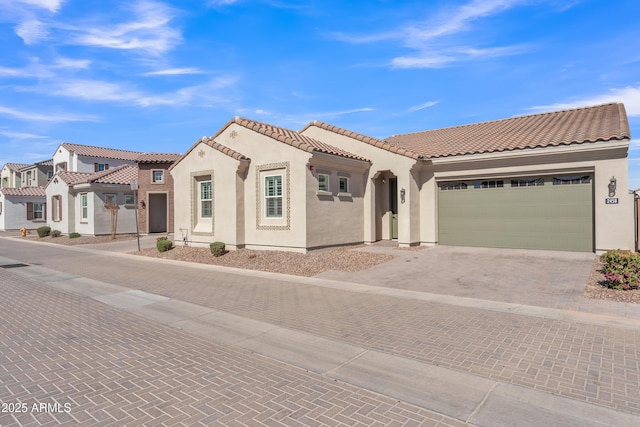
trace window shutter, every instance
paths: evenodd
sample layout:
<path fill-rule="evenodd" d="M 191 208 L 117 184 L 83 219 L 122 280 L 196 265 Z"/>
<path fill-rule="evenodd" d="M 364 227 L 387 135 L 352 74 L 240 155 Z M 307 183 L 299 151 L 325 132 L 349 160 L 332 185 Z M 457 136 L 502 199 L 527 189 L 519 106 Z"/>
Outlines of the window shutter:
<path fill-rule="evenodd" d="M 105 170 L 109 169 L 109 164 L 105 164 Z"/>
<path fill-rule="evenodd" d="M 43 219 L 46 220 L 47 218 L 47 204 L 45 203 L 43 203 L 43 208 L 42 206 L 43 212 Z"/>
<path fill-rule="evenodd" d="M 98 172 L 98 163 L 94 163 L 94 172 Z"/>
<path fill-rule="evenodd" d="M 33 204 L 32 202 L 28 202 L 27 205 L 27 220 L 33 220 Z"/>

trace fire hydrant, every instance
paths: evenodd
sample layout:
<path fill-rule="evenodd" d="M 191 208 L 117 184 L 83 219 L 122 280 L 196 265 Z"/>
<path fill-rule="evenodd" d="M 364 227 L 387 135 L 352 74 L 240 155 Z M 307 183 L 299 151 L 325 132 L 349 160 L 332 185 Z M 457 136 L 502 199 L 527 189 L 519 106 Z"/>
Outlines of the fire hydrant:
<path fill-rule="evenodd" d="M 27 233 L 27 229 L 24 227 L 23 226 L 20 230 L 21 234 L 22 237 L 26 237 Z"/>

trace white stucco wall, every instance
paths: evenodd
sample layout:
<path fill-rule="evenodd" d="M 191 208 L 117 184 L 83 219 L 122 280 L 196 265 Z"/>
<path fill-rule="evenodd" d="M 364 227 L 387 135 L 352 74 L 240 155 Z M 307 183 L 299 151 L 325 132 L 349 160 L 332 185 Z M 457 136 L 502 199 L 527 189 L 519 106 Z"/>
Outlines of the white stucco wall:
<path fill-rule="evenodd" d="M 47 213 L 48 225 L 54 230 L 60 230 L 64 235 L 75 231 L 74 226 L 74 211 L 73 198 L 69 193 L 69 188 L 67 184 L 58 177 L 54 177 L 50 183 L 45 188 L 47 204 Z M 54 221 L 53 210 L 54 206 L 51 202 L 53 196 L 60 195 L 62 200 L 62 209 L 60 221 Z"/>
<path fill-rule="evenodd" d="M 6 196 L 0 192 L 0 203 L 2 203 L 2 211 L 0 214 L 0 230 L 17 230 L 24 227 L 28 229 L 34 229 L 47 224 L 47 219 L 31 220 L 27 220 L 27 202 L 38 203 L 45 203 L 45 197 L 41 196 Z"/>

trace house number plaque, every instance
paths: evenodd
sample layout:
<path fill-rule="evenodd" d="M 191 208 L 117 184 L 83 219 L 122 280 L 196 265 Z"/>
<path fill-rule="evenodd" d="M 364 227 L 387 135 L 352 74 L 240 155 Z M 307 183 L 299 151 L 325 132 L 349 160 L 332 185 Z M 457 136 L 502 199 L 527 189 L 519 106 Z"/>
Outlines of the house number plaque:
<path fill-rule="evenodd" d="M 606 198 L 605 200 L 605 204 L 618 204 L 618 198 Z"/>

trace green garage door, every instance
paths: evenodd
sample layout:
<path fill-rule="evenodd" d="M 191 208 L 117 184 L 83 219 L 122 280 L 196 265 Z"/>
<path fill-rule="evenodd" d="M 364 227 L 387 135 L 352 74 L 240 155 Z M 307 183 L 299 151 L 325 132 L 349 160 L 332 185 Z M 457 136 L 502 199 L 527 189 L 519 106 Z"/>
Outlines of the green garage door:
<path fill-rule="evenodd" d="M 593 252 L 593 196 L 591 175 L 560 175 L 545 177 L 500 178 L 473 181 L 439 182 L 438 226 L 439 230 L 439 244 L 446 245 L 580 251 Z"/>

